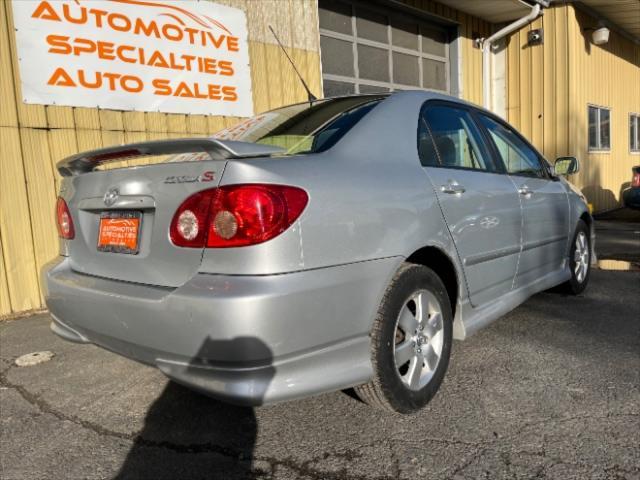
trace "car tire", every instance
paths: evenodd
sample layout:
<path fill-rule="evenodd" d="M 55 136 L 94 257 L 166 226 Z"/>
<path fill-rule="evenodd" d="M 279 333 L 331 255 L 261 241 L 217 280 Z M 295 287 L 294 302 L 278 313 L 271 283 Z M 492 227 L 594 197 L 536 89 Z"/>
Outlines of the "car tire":
<path fill-rule="evenodd" d="M 371 331 L 371 357 L 374 373 L 369 383 L 354 388 L 360 399 L 371 406 L 405 414 L 416 412 L 425 406 L 434 396 L 441 384 L 447 369 L 451 350 L 453 323 L 450 301 L 444 284 L 435 272 L 422 265 L 404 263 L 399 269 L 385 292 Z"/>
<path fill-rule="evenodd" d="M 583 220 L 579 220 L 573 237 L 569 254 L 569 264 L 571 273 L 571 277 L 568 281 L 561 285 L 561 290 L 565 293 L 573 295 L 577 295 L 583 292 L 587 287 L 589 280 L 591 268 L 591 243 L 589 227 Z"/>

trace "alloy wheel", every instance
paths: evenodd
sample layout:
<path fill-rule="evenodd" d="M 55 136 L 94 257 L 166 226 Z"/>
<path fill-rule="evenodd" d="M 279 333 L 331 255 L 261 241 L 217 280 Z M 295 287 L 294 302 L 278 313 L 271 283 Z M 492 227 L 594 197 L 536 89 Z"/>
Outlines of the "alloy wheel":
<path fill-rule="evenodd" d="M 434 374 L 442 355 L 444 339 L 444 328 L 442 310 L 436 297 L 430 292 L 426 290 L 421 290 L 414 293 L 404 304 L 397 321 L 394 342 L 394 358 L 397 371 L 403 383 L 411 390 L 419 390 L 429 383 Z"/>
<path fill-rule="evenodd" d="M 589 267 L 589 249 L 586 234 L 581 231 L 576 235 L 574 254 L 574 271 L 575 277 L 578 283 L 582 283 L 585 279 L 587 275 Z"/>

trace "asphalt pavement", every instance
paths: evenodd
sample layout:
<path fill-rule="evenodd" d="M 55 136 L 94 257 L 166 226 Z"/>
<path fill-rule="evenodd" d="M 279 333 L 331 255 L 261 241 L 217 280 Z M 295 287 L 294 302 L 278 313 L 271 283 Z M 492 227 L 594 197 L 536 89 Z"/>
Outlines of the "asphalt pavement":
<path fill-rule="evenodd" d="M 640 210 L 621 209 L 598 216 L 596 223 L 596 244 L 599 258 L 609 260 L 626 261 L 631 263 L 633 268 L 640 269 Z"/>
<path fill-rule="evenodd" d="M 449 371 L 439 393 L 425 410 L 409 417 L 375 411 L 343 391 L 256 409 L 228 406 L 167 381 L 161 373 L 93 346 L 70 344 L 49 333 L 47 314 L 0 322 L 0 479 L 150 478 L 185 479 L 415 479 L 476 478 L 640 479 L 640 272 L 593 270 L 589 289 L 578 298 L 545 291 L 463 343 L 455 341 Z M 15 360 L 26 353 L 52 351 L 53 359 L 31 366 L 16 366 Z"/>

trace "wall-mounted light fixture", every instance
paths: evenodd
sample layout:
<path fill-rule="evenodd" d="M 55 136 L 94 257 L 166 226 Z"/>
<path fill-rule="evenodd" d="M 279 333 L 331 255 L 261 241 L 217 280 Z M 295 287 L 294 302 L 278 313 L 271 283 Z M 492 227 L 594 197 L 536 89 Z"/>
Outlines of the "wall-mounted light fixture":
<path fill-rule="evenodd" d="M 610 31 L 607 27 L 601 27 L 594 30 L 592 34 L 592 42 L 596 45 L 601 45 L 605 44 L 609 41 L 609 37 Z"/>
<path fill-rule="evenodd" d="M 602 45 L 608 43 L 609 39 L 610 31 L 608 27 L 602 26 L 596 27 L 588 27 L 583 29 L 584 32 L 591 32 L 591 40 L 594 45 Z"/>

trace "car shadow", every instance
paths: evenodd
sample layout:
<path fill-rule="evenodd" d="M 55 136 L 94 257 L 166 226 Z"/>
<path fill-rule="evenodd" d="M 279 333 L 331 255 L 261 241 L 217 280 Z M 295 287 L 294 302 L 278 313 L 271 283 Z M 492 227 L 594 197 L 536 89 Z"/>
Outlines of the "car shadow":
<path fill-rule="evenodd" d="M 253 408 L 228 404 L 208 397 L 170 381 L 147 411 L 142 430 L 137 434 L 125 460 L 114 478 L 121 480 L 130 479 L 253 479 L 268 473 L 253 465 L 253 455 L 257 432 L 257 422 Z M 200 367 L 210 359 L 215 358 L 215 352 L 251 351 L 254 358 L 261 358 L 260 363 L 270 365 L 272 357 L 270 349 L 257 338 L 237 338 L 229 341 L 205 340 L 185 371 L 202 371 Z M 267 375 L 250 386 L 261 401 L 275 371 L 274 367 L 266 367 Z"/>

